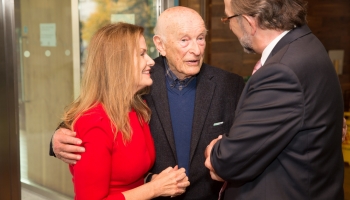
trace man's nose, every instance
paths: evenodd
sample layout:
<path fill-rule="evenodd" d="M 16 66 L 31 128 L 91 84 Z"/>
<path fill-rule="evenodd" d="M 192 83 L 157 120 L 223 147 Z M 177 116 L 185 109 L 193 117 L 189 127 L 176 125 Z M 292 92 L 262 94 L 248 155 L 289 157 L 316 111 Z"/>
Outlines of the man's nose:
<path fill-rule="evenodd" d="M 200 48 L 198 43 L 196 42 L 198 41 L 194 41 L 193 43 L 192 41 L 191 49 L 191 53 L 195 54 L 196 55 L 200 55 Z"/>

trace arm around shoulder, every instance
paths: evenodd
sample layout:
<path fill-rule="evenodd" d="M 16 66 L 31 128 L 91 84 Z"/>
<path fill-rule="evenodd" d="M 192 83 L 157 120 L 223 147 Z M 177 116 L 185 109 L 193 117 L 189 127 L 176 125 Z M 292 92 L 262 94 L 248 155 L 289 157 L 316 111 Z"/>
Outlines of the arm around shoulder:
<path fill-rule="evenodd" d="M 77 146 L 80 145 L 82 141 L 78 138 L 75 137 L 76 133 L 68 129 L 64 128 L 58 128 L 55 132 L 50 142 L 50 155 L 55 155 L 56 157 L 69 164 L 75 164 L 79 159 L 80 161 L 80 155 L 75 154 L 77 153 L 86 151 L 83 147 Z"/>

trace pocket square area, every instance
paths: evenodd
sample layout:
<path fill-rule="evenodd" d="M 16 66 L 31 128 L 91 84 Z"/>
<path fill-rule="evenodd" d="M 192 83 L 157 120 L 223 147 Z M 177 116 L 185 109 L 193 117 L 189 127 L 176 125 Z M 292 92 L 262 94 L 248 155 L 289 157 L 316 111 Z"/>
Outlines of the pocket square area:
<path fill-rule="evenodd" d="M 212 125 L 215 126 L 221 125 L 225 122 L 217 122 Z"/>

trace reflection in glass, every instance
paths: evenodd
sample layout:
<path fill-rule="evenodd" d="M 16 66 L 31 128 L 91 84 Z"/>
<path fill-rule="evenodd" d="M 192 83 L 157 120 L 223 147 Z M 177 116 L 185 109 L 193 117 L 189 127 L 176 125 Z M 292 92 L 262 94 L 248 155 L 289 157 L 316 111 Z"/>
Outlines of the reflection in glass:
<path fill-rule="evenodd" d="M 157 4 L 156 0 L 88 0 L 81 0 L 79 6 L 80 13 L 81 39 L 81 64 L 83 69 L 85 57 L 86 52 L 85 51 L 88 44 L 93 34 L 100 28 L 105 25 L 109 23 L 115 23 L 121 21 L 138 25 L 142 26 L 146 29 L 144 33 L 148 49 L 148 54 L 153 58 L 157 57 L 158 53 L 155 48 L 152 39 L 153 35 L 153 31 L 156 21 L 156 4 Z"/>

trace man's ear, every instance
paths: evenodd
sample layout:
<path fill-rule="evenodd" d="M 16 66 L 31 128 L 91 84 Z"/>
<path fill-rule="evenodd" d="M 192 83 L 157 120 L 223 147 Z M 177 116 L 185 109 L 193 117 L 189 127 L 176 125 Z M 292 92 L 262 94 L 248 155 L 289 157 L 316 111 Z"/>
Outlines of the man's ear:
<path fill-rule="evenodd" d="M 156 48 L 162 56 L 166 56 L 166 53 L 164 44 L 160 36 L 159 35 L 155 35 L 153 38 L 153 42 L 154 42 Z"/>
<path fill-rule="evenodd" d="M 251 28 L 250 34 L 253 35 L 255 35 L 256 32 L 258 27 L 258 23 L 255 17 L 246 15 L 242 15 L 247 21 L 249 24 Z"/>

